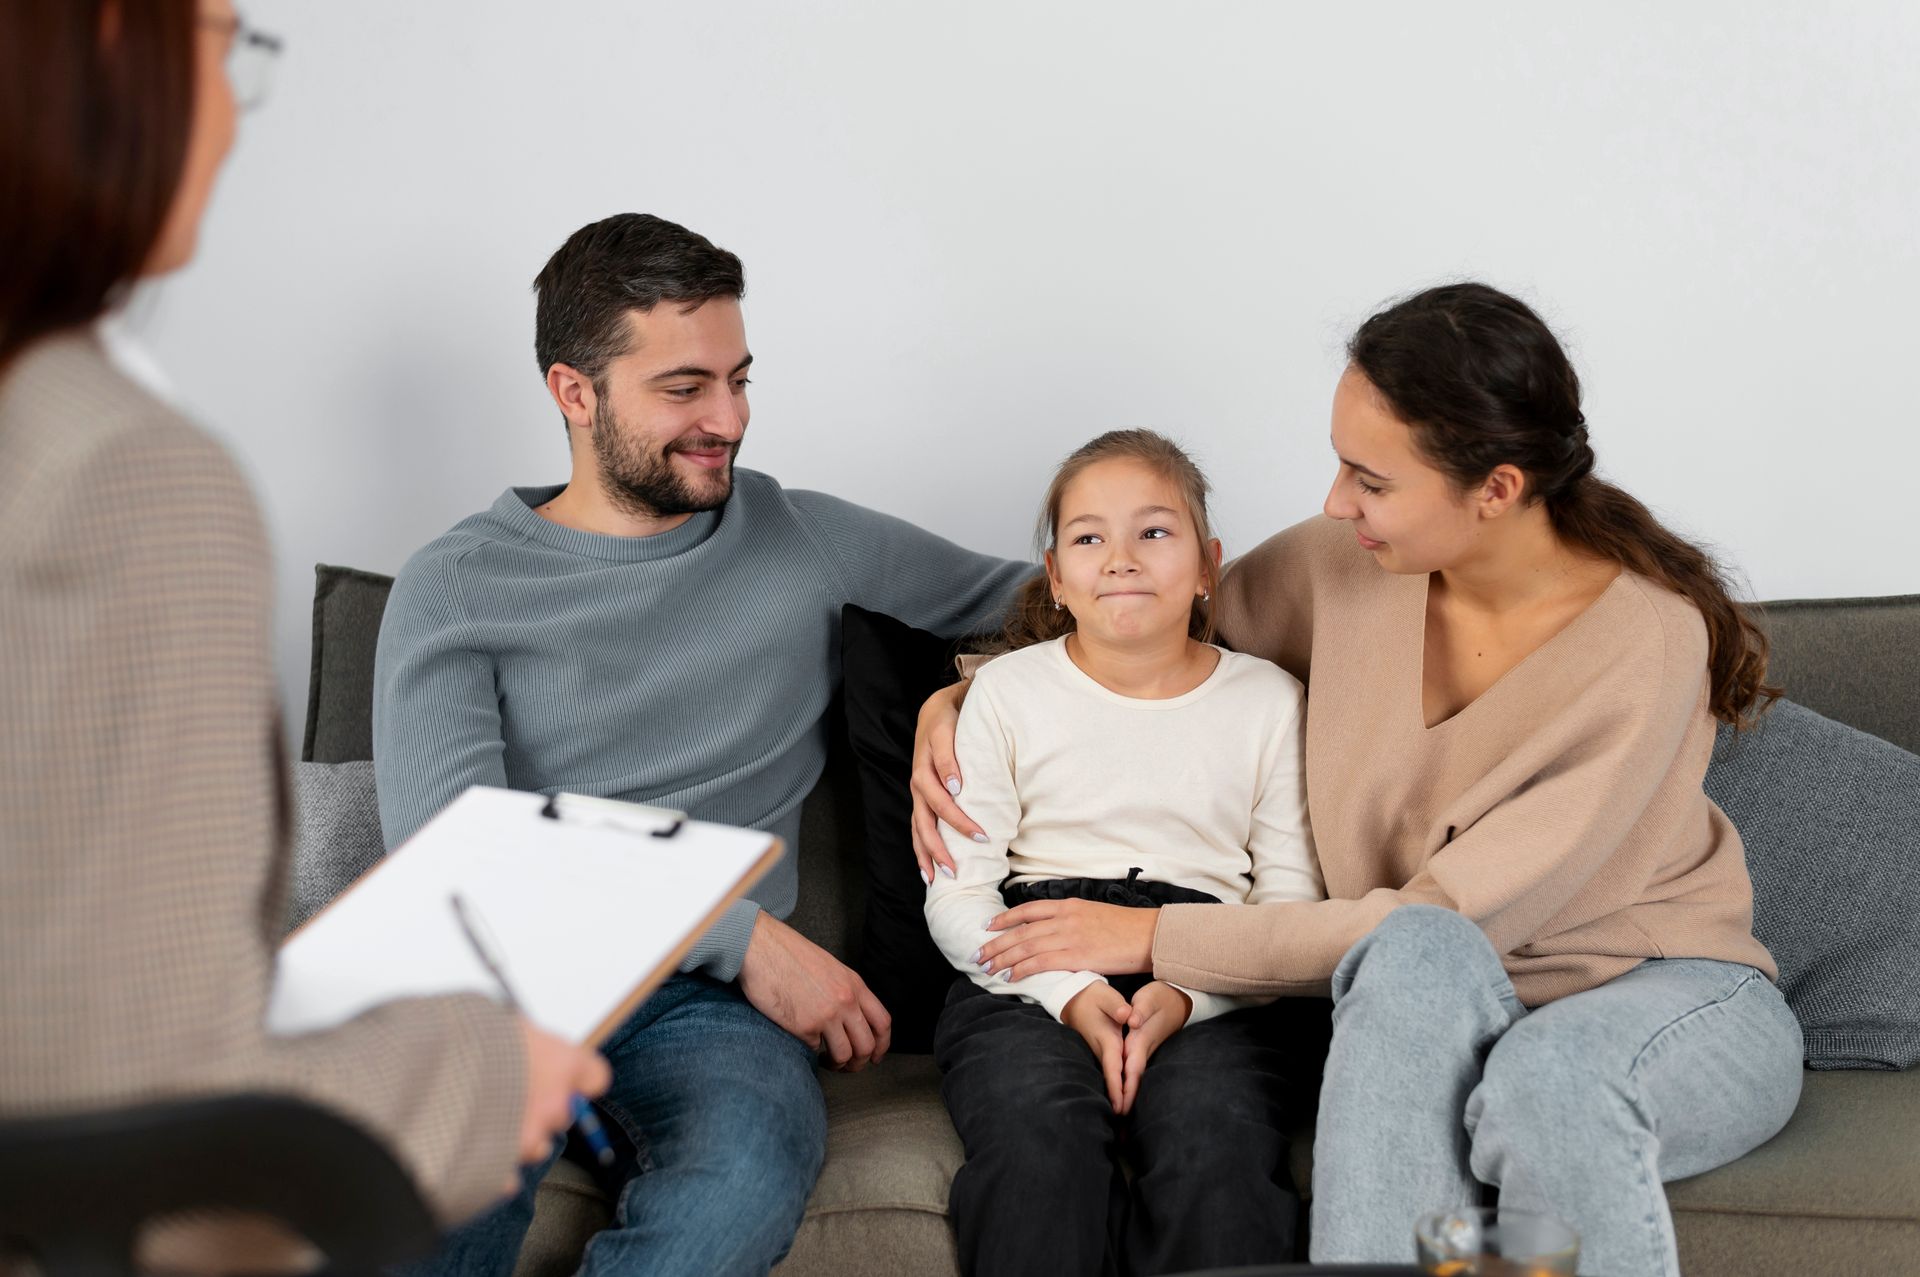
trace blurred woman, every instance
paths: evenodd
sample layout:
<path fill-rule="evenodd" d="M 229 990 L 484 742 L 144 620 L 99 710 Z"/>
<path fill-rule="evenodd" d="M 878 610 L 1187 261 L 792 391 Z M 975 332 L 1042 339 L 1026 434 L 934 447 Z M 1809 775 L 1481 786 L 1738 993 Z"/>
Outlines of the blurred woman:
<path fill-rule="evenodd" d="M 546 1154 L 576 1089 L 596 1094 L 606 1075 L 599 1057 L 546 1035 L 479 995 L 425 999 L 385 1006 L 327 1033 L 272 1039 L 261 1023 L 289 866 L 287 785 L 269 656 L 269 556 L 256 504 L 227 452 L 120 368 L 96 330 L 137 280 L 178 269 L 192 257 L 203 210 L 236 130 L 229 59 L 268 55 L 276 42 L 250 30 L 226 0 L 10 0 L 0 11 L 0 595 L 0 1119 L 95 1109 L 169 1096 L 245 1091 L 294 1093 L 343 1114 L 382 1139 L 442 1222 L 480 1209 L 515 1182 L 514 1165 Z"/>

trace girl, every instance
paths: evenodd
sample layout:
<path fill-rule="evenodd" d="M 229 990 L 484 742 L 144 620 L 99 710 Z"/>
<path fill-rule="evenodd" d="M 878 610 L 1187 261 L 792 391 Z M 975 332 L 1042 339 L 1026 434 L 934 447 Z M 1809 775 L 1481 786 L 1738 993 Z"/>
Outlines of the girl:
<path fill-rule="evenodd" d="M 1125 911 L 1072 901 L 1010 910 L 982 954 L 1000 971 L 1147 972 L 1216 991 L 1283 993 L 1332 985 L 1338 1009 L 1314 1149 L 1313 1258 L 1342 1261 L 1405 1260 L 1414 1217 L 1497 1190 L 1502 1204 L 1557 1213 L 1581 1233 L 1581 1272 L 1637 1277 L 1680 1272 L 1663 1182 L 1722 1166 L 1773 1136 L 1793 1112 L 1801 1083 L 1802 1035 L 1773 981 L 1774 961 L 1751 934 L 1751 891 L 1738 834 L 1702 790 L 1718 720 L 1743 725 L 1768 697 L 1765 639 L 1729 595 L 1713 562 L 1594 471 L 1577 376 L 1551 332 L 1525 304 L 1479 283 L 1432 288 L 1372 316 L 1355 334 L 1331 414 L 1338 473 L 1320 519 L 1280 533 L 1227 572 L 1220 621 L 1228 642 L 1312 679 L 1307 759 L 1317 840 L 1332 900 L 1256 909 Z"/>
<path fill-rule="evenodd" d="M 1005 655 L 978 673 L 956 737 L 984 842 L 948 835 L 955 876 L 933 881 L 925 907 L 935 941 L 962 972 L 935 1031 L 945 1097 L 968 1154 L 950 1195 L 964 1270 L 995 1274 L 1177 1271 L 1291 1258 L 1298 1202 L 1290 1187 L 1286 1100 L 1301 1037 L 1262 999 L 1233 998 L 1145 978 L 1109 981 L 1090 969 L 1064 969 L 1014 983 L 980 952 L 990 919 L 1022 901 L 1080 898 L 1148 908 L 1169 903 L 1311 901 L 1323 896 L 1307 826 L 1301 764 L 1301 685 L 1274 665 L 1209 645 L 1208 603 L 1217 581 L 1220 546 L 1208 533 L 1205 478 L 1176 446 L 1149 431 L 1104 434 L 1067 458 L 1045 501 L 1046 568 L 1011 614 Z M 1138 1173 L 1128 1191 L 1112 1158 L 1123 1129 Z"/>

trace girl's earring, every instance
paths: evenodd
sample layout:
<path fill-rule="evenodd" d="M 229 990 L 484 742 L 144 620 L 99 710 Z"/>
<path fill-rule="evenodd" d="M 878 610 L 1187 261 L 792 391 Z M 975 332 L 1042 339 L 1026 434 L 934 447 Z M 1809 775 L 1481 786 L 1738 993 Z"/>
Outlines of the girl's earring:
<path fill-rule="evenodd" d="M 1201 598 L 1203 602 L 1210 601 L 1211 596 L 1210 591 L 1202 591 Z"/>
<path fill-rule="evenodd" d="M 1062 610 L 1063 606 L 1060 600 L 1057 597 L 1052 604 L 1055 611 Z"/>

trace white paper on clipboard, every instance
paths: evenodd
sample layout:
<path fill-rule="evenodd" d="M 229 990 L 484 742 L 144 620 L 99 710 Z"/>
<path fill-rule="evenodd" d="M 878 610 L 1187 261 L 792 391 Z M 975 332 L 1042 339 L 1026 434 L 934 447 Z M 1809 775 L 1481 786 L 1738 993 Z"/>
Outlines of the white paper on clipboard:
<path fill-rule="evenodd" d="M 541 1027 L 573 1042 L 596 1042 L 667 974 L 701 931 L 776 862 L 782 848 L 770 834 L 693 821 L 682 822 L 669 838 L 653 836 L 663 826 L 656 808 L 562 795 L 557 819 L 541 814 L 549 800 L 538 794 L 477 786 L 467 790 L 323 911 L 290 936 L 279 951 L 266 1020 L 270 1033 L 294 1034 L 332 1027 L 382 1003 L 405 997 L 472 991 L 499 997 L 500 989 L 462 933 L 450 903 L 456 893 L 486 922 L 496 954 L 528 1017 Z"/>

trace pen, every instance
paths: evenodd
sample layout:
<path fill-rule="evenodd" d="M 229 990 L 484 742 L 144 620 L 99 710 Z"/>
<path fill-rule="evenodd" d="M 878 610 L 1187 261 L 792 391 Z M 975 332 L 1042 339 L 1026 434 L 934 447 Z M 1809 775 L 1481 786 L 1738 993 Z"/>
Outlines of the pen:
<path fill-rule="evenodd" d="M 461 931 L 483 966 L 498 986 L 510 1008 L 524 1017 L 524 1009 L 507 978 L 501 965 L 481 935 L 478 914 L 456 893 L 450 897 L 450 903 Z M 615 1155 L 607 1135 L 597 1116 L 584 1097 L 575 1094 L 571 1100 L 573 1123 L 587 1142 L 597 1162 L 603 1167 L 609 1167 L 615 1162 Z"/>

